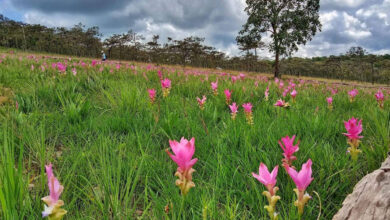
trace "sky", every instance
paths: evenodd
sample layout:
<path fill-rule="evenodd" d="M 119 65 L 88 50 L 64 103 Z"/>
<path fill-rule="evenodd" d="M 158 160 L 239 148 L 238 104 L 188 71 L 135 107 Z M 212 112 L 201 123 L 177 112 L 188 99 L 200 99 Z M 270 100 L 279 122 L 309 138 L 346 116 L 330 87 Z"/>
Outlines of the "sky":
<path fill-rule="evenodd" d="M 0 13 L 12 19 L 32 24 L 39 24 L 49 26 L 60 26 L 71 27 L 80 22 L 88 26 L 99 26 L 102 34 L 108 36 L 114 33 L 123 33 L 131 29 L 141 34 L 149 41 L 156 34 L 160 35 L 161 42 L 165 42 L 168 36 L 174 39 L 181 39 L 194 35 L 206 38 L 206 43 L 229 55 L 240 55 L 235 39 L 242 26 L 248 17 L 244 11 L 246 5 L 244 0 L 0 0 Z M 306 57 L 337 55 L 344 53 L 352 46 L 361 46 L 371 53 L 380 54 L 390 53 L 390 0 L 321 0 L 320 17 L 322 25 L 322 32 L 318 33 L 307 45 L 302 46 L 293 56 Z M 273 57 L 268 51 L 263 50 L 258 54 L 262 57 Z"/>

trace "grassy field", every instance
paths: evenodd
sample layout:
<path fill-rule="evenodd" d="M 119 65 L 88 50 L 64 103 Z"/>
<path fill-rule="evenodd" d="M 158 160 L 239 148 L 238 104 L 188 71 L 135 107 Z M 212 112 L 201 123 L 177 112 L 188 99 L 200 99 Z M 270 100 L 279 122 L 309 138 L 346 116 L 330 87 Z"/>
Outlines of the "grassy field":
<path fill-rule="evenodd" d="M 289 95 L 282 97 L 283 90 L 274 81 L 263 76 L 248 76 L 233 83 L 229 74 L 220 74 L 205 70 L 198 71 L 194 69 L 184 72 L 179 68 L 165 68 L 161 70 L 163 77 L 173 81 L 169 97 L 163 98 L 157 66 L 126 63 L 120 65 L 114 62 L 98 63 L 92 67 L 91 60 L 76 58 L 54 58 L 5 52 L 0 54 L 0 144 L 0 219 L 39 219 L 44 208 L 41 198 L 49 194 L 45 169 L 46 164 L 52 163 L 55 175 L 64 187 L 61 198 L 67 211 L 66 219 L 267 219 L 268 215 L 264 207 L 268 202 L 262 193 L 266 188 L 250 174 L 258 171 L 260 162 L 266 164 L 270 169 L 279 164 L 279 173 L 277 177 L 278 194 L 281 198 L 276 207 L 281 219 L 299 219 L 297 209 L 293 204 L 296 199 L 294 183 L 282 167 L 282 149 L 277 143 L 282 137 L 296 135 L 300 142 L 294 166 L 298 168 L 310 158 L 313 162 L 313 181 L 307 189 L 312 198 L 307 205 L 302 219 L 331 219 L 360 178 L 377 168 L 386 156 L 390 145 L 390 100 L 385 100 L 384 109 L 380 109 L 374 96 L 378 89 L 360 88 L 354 102 L 350 102 L 347 92 L 353 87 L 337 86 L 338 93 L 333 96 L 333 111 L 329 110 L 326 98 L 331 96 L 330 88 L 336 89 L 335 85 L 295 80 L 297 95 L 295 104 Z M 165 152 L 169 145 L 169 140 L 178 140 L 182 137 L 195 139 L 195 156 L 199 160 L 194 166 L 193 180 L 196 186 L 183 198 L 175 183 L 177 166 Z M 343 122 L 355 117 L 363 120 L 363 138 L 359 148 L 364 151 L 354 163 L 346 152 L 348 147 Z M 232 100 L 240 106 L 236 120 L 231 119 L 230 110 L 225 101 L 224 89 L 232 90 Z M 252 102 L 254 125 L 247 125 L 241 104 Z M 278 108 L 273 105 L 280 98 L 290 102 L 291 108 Z M 153 87 L 157 90 L 156 102 L 151 105 L 147 91 Z M 203 112 L 199 108 L 196 97 L 207 96 Z M 210 83 L 218 80 L 218 95 L 213 95 Z M 67 67 L 63 73 L 51 64 L 60 62 Z M 269 100 L 265 101 L 264 92 L 269 84 Z M 388 97 L 389 89 L 382 92 Z M 290 84 L 284 81 L 284 89 Z"/>

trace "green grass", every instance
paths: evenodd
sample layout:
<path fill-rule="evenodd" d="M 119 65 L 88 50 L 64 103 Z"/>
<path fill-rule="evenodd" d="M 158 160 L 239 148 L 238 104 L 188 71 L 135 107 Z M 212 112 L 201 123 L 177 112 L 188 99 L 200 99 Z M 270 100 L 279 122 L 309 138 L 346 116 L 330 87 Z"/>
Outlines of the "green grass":
<path fill-rule="evenodd" d="M 334 111 L 328 111 L 325 98 L 330 96 L 326 85 L 306 85 L 298 89 L 297 99 L 290 109 L 277 109 L 273 105 L 282 94 L 272 82 L 270 89 L 270 101 L 264 102 L 264 93 L 267 83 L 261 83 L 257 89 L 252 78 L 232 84 L 230 80 L 219 79 L 219 95 L 214 97 L 209 83 L 217 78 L 211 73 L 207 82 L 204 76 L 184 75 L 180 70 L 171 74 L 163 70 L 164 75 L 173 81 L 170 96 L 163 100 L 157 71 L 138 66 L 137 74 L 123 65 L 120 70 L 115 70 L 115 65 L 106 65 L 103 72 L 99 72 L 99 67 L 91 68 L 77 67 L 77 76 L 72 75 L 69 66 L 67 75 L 62 75 L 48 67 L 43 73 L 39 66 L 44 62 L 50 65 L 59 60 L 49 59 L 32 60 L 18 54 L 14 55 L 7 54 L 0 65 L 0 92 L 7 88 L 12 90 L 11 102 L 0 106 L 0 204 L 0 219 L 39 219 L 43 210 L 42 197 L 48 195 L 47 179 L 44 170 L 44 164 L 53 163 L 54 171 L 64 188 L 61 198 L 65 203 L 66 219 L 267 219 L 266 198 L 260 194 L 266 188 L 252 176 L 250 172 L 257 172 L 261 161 L 270 168 L 282 163 L 282 151 L 278 144 L 280 137 L 296 135 L 301 142 L 294 166 L 299 167 L 311 157 L 313 161 L 313 181 L 307 191 L 313 197 L 305 208 L 303 219 L 317 219 L 322 202 L 321 219 L 331 219 L 340 207 L 347 194 L 352 192 L 354 185 L 366 174 L 378 168 L 385 157 L 390 145 L 390 101 L 386 101 L 384 110 L 379 109 L 371 90 L 361 89 L 355 102 L 350 103 L 347 94 L 348 88 L 339 88 L 340 92 L 334 96 Z M 194 157 L 200 158 L 194 167 L 196 171 L 193 176 L 196 187 L 191 189 L 184 202 L 175 183 L 176 165 L 163 150 L 169 147 L 168 140 L 178 140 L 182 137 L 188 138 L 195 137 L 196 150 Z M 282 219 L 298 219 L 297 209 L 293 204 L 296 198 L 293 190 L 295 184 L 280 166 L 277 182 L 281 198 L 276 207 Z M 346 153 L 347 146 L 343 121 L 352 117 L 363 118 L 363 139 L 360 147 L 364 152 L 354 164 Z M 233 101 L 240 105 L 239 113 L 235 121 L 231 121 L 229 108 L 225 104 L 223 89 L 233 89 Z M 247 126 L 241 105 L 246 102 L 254 103 L 254 126 Z M 147 93 L 147 88 L 156 88 L 158 92 L 157 103 L 151 106 Z M 196 98 L 206 94 L 207 100 L 204 111 L 199 110 Z M 14 101 L 19 103 L 19 110 L 15 110 Z M 33 63 L 35 70 L 29 69 Z M 79 60 L 74 58 L 70 64 Z M 169 213 L 164 211 L 168 205 Z"/>

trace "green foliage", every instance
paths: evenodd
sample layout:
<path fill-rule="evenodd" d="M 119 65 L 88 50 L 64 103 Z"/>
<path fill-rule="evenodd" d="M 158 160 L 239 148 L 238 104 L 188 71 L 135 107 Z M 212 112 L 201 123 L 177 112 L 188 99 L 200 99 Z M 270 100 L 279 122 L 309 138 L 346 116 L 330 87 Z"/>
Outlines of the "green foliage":
<path fill-rule="evenodd" d="M 243 25 L 243 29 L 239 32 L 238 43 L 247 42 L 259 42 L 265 35 L 270 34 L 272 41 L 268 46 L 269 51 L 275 53 L 275 77 L 279 77 L 279 57 L 285 55 L 291 56 L 292 53 L 298 50 L 298 46 L 305 44 L 313 38 L 317 31 L 321 29 L 321 24 L 319 18 L 320 0 L 246 0 L 247 7 L 244 9 L 248 16 L 247 22 Z M 250 40 L 244 40 L 248 38 Z"/>
<path fill-rule="evenodd" d="M 277 109 L 273 105 L 281 96 L 281 92 L 273 83 L 270 87 L 270 102 L 264 102 L 264 91 L 268 84 L 263 82 L 256 88 L 251 78 L 234 83 L 219 76 L 219 96 L 213 96 L 209 83 L 218 77 L 210 74 L 208 81 L 204 81 L 204 75 L 186 75 L 179 70 L 171 74 L 163 69 L 164 76 L 172 79 L 172 88 L 169 96 L 163 100 L 159 79 L 155 70 L 147 70 L 146 66 L 137 66 L 137 75 L 134 70 L 124 68 L 108 73 L 107 69 L 116 67 L 108 64 L 102 73 L 93 68 L 79 68 L 76 77 L 69 72 L 65 75 L 49 69 L 43 72 L 37 69 L 31 72 L 31 61 L 27 59 L 18 60 L 18 56 L 8 57 L 0 66 L 0 79 L 3 87 L 10 88 L 14 94 L 13 101 L 19 101 L 19 110 L 12 102 L 0 107 L 0 219 L 39 219 L 44 206 L 40 199 L 48 194 L 47 180 L 44 170 L 44 164 L 53 163 L 54 171 L 64 188 L 61 198 L 65 203 L 66 219 L 266 219 L 267 213 L 263 207 L 268 201 L 260 194 L 266 189 L 250 174 L 257 171 L 260 161 L 271 167 L 281 164 L 282 152 L 277 142 L 282 137 L 296 134 L 300 142 L 300 149 L 296 155 L 298 159 L 294 164 L 298 168 L 311 157 L 313 161 L 313 180 L 307 191 L 313 197 L 305 208 L 303 219 L 316 219 L 319 212 L 319 201 L 313 191 L 318 192 L 322 202 L 321 219 L 330 219 L 341 206 L 342 202 L 360 178 L 378 167 L 389 149 L 390 141 L 390 102 L 386 99 L 384 111 L 378 108 L 371 90 L 361 88 L 355 102 L 350 103 L 346 92 L 351 88 L 339 87 L 339 94 L 334 96 L 334 110 L 329 112 L 325 98 L 330 95 L 325 85 L 307 84 L 297 88 L 298 96 L 290 109 Z M 183 201 L 175 184 L 176 165 L 163 151 L 169 147 L 168 140 L 183 138 L 195 137 L 196 152 L 194 156 L 200 159 L 195 166 L 194 181 L 196 185 Z M 276 208 L 282 219 L 297 219 L 298 215 L 293 203 L 295 199 L 294 184 L 281 167 L 276 183 L 281 199 Z M 355 165 L 346 153 L 347 146 L 343 122 L 353 116 L 363 119 L 363 141 L 360 147 L 364 151 Z M 231 120 L 230 112 L 225 103 L 224 89 L 233 90 L 232 100 L 239 105 L 246 102 L 253 103 L 254 126 L 247 125 L 241 106 L 235 121 Z M 156 88 L 158 92 L 156 104 L 150 104 L 146 90 L 150 88 Z M 207 98 L 204 111 L 200 111 L 195 98 L 206 94 Z M 46 59 L 39 62 L 59 62 L 53 59 Z"/>

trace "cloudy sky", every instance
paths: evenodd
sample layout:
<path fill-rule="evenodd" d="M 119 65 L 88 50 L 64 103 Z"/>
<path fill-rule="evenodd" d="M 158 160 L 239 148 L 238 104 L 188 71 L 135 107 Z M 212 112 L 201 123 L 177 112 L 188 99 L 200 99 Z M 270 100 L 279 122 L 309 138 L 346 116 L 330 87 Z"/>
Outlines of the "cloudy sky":
<path fill-rule="evenodd" d="M 159 34 L 162 40 L 171 37 L 175 39 L 181 39 L 187 36 L 195 35 L 207 38 L 205 42 L 230 55 L 238 55 L 239 51 L 235 42 L 235 37 L 245 22 L 247 17 L 244 11 L 245 5 L 245 0 L 0 0 L 0 13 L 12 19 L 34 24 L 38 23 L 49 26 L 63 26 L 70 27 L 80 22 L 88 26 L 99 26 L 102 33 L 107 36 L 113 33 L 120 33 L 132 29 L 145 36 L 146 40 L 150 40 L 153 34 Z M 344 53 L 349 47 L 358 45 L 365 47 L 369 52 L 379 54 L 390 53 L 390 0 L 321 0 L 320 18 L 323 26 L 322 32 L 317 34 L 309 44 L 302 46 L 296 56 L 310 57 Z M 266 51 L 262 51 L 260 56 L 267 57 L 271 55 Z"/>

